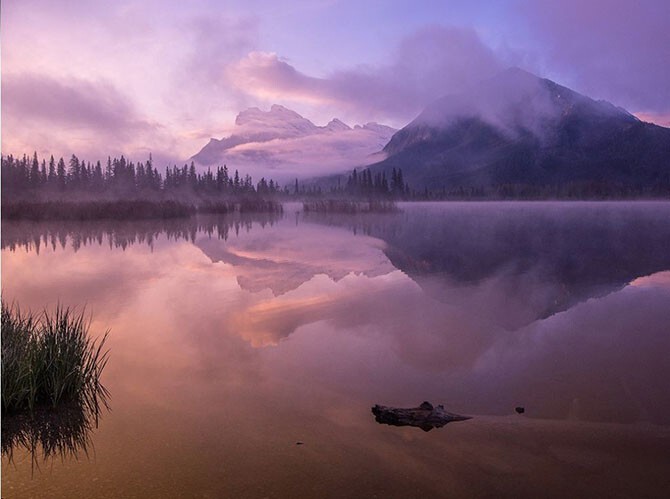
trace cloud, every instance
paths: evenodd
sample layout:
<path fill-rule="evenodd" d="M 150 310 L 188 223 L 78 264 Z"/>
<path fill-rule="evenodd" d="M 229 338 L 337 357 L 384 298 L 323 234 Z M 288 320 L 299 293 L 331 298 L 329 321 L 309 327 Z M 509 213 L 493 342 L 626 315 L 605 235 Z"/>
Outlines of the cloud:
<path fill-rule="evenodd" d="M 521 12 L 527 27 L 538 43 L 536 50 L 542 58 L 546 67 L 556 73 L 572 77 L 576 88 L 596 98 L 604 98 L 634 111 L 670 112 L 670 45 L 670 31 L 667 26 L 670 15 L 670 3 L 665 0 L 643 0 L 639 2 L 613 2 L 609 0 L 595 0 L 588 2 L 576 0 L 562 0 L 558 2 L 523 2 Z"/>
<path fill-rule="evenodd" d="M 335 96 L 329 96 L 328 80 L 308 76 L 300 72 L 283 60 L 275 53 L 252 51 L 244 58 L 230 65 L 226 71 L 228 79 L 237 89 L 265 100 L 280 99 L 288 99 L 300 101 L 311 101 L 317 103 L 336 102 Z"/>
<path fill-rule="evenodd" d="M 67 154 L 87 148 L 102 156 L 139 151 L 143 156 L 152 151 L 156 160 L 161 155 L 178 162 L 187 158 L 201 142 L 198 136 L 208 136 L 240 109 L 238 94 L 222 86 L 221 68 L 254 49 L 257 33 L 255 16 L 239 14 L 232 8 L 215 10 L 208 2 L 168 3 L 155 0 L 94 3 L 78 0 L 56 3 L 43 0 L 14 2 L 3 11 L 3 91 L 10 79 L 16 83 L 3 94 L 3 116 L 6 120 L 3 145 L 13 151 L 36 150 L 44 153 Z M 39 99 L 31 105 L 32 89 L 37 89 Z M 22 115 L 27 109 L 31 119 L 25 120 Z M 13 107 L 11 116 L 4 107 Z"/>
<path fill-rule="evenodd" d="M 138 147 L 141 136 L 160 136 L 157 143 L 147 140 L 141 149 L 169 149 L 174 159 L 183 158 L 202 145 L 203 138 L 222 135 L 236 113 L 247 107 L 281 102 L 315 120 L 339 117 L 352 122 L 379 121 L 402 127 L 434 99 L 460 90 L 508 66 L 517 65 L 597 98 L 604 98 L 664 125 L 670 110 L 670 31 L 664 26 L 670 15 L 670 3 L 658 0 L 630 3 L 595 0 L 586 4 L 575 0 L 534 2 L 514 0 L 504 7 L 492 25 L 490 7 L 484 15 L 480 6 L 464 9 L 473 15 L 459 16 L 456 4 L 449 22 L 462 23 L 461 27 L 425 26 L 444 11 L 435 6 L 423 9 L 413 5 L 407 20 L 400 9 L 369 9 L 347 2 L 324 10 L 313 5 L 252 6 L 233 3 L 224 10 L 210 1 L 192 2 L 127 1 L 107 2 L 27 0 L 9 3 L 3 13 L 3 113 L 6 135 L 3 145 L 13 146 L 23 136 L 22 147 L 50 150 L 57 144 L 68 150 L 97 146 L 101 154 Z M 354 25 L 341 22 L 355 12 Z M 354 65 L 354 61 L 377 61 L 373 64 Z"/>
<path fill-rule="evenodd" d="M 221 159 L 233 165 L 244 165 L 244 171 L 254 172 L 256 166 L 262 169 L 256 175 L 269 170 L 273 178 L 280 180 L 289 180 L 295 177 L 307 177 L 348 170 L 353 167 L 359 167 L 384 158 L 378 154 L 390 139 L 393 134 L 389 131 L 388 135 L 378 134 L 368 130 L 359 128 L 338 133 L 313 135 L 291 139 L 277 139 L 266 142 L 259 142 L 239 145 L 227 150 Z"/>
<path fill-rule="evenodd" d="M 657 124 L 666 127 L 670 127 L 670 112 L 665 113 L 643 112 L 638 112 L 634 114 L 638 118 L 643 121 Z"/>
<path fill-rule="evenodd" d="M 392 135 L 393 129 L 389 128 L 386 134 L 376 132 L 363 128 L 358 128 L 334 133 L 317 133 L 302 137 L 279 138 L 267 141 L 255 141 L 238 145 L 219 151 L 214 150 L 211 155 L 205 156 L 211 164 L 226 164 L 230 167 L 250 174 L 256 179 L 265 176 L 281 182 L 291 181 L 295 179 L 346 171 L 353 167 L 359 167 L 384 158 L 380 153 Z M 206 160 L 203 164 L 209 164 Z"/>
<path fill-rule="evenodd" d="M 126 135 L 149 124 L 138 119 L 131 102 L 110 84 L 93 82 L 76 79 L 57 80 L 48 76 L 35 73 L 22 73 L 4 76 L 2 85 L 3 101 L 3 114 L 7 113 L 7 118 L 19 117 L 23 120 L 48 122 L 72 128 L 92 128 L 98 131 L 115 135 Z"/>
<path fill-rule="evenodd" d="M 249 16 L 238 17 L 221 14 L 214 15 L 200 15 L 190 18 L 179 24 L 184 52 L 171 67 L 169 96 L 172 112 L 182 127 L 186 124 L 194 129 L 188 133 L 210 137 L 214 130 L 220 129 L 222 122 L 238 111 L 253 104 L 246 95 L 228 84 L 225 77 L 226 68 L 237 61 L 256 48 L 259 30 L 259 22 L 257 18 Z"/>
<path fill-rule="evenodd" d="M 363 66 L 333 72 L 325 77 L 314 77 L 301 72 L 274 53 L 255 51 L 228 67 L 226 74 L 229 82 L 239 90 L 260 99 L 269 100 L 289 99 L 293 101 L 336 106 L 360 120 L 380 119 L 409 120 L 427 104 L 442 95 L 464 89 L 469 85 L 494 74 L 505 66 L 498 54 L 484 44 L 475 31 L 471 29 L 433 26 L 422 29 L 403 40 L 395 49 L 390 63 L 382 66 Z"/>
<path fill-rule="evenodd" d="M 267 101 L 287 101 L 340 111 L 351 120 L 392 120 L 393 124 L 403 125 L 436 98 L 460 91 L 510 66 L 519 65 L 542 76 L 546 76 L 595 98 L 604 98 L 635 112 L 664 116 L 670 111 L 670 65 L 664 63 L 670 59 L 670 31 L 665 26 L 670 14 L 670 3 L 650 0 L 637 4 L 597 0 L 584 5 L 576 0 L 564 2 L 518 2 L 512 11 L 516 16 L 515 24 L 506 26 L 510 31 L 497 48 L 485 43 L 475 29 L 463 27 L 427 26 L 405 37 L 390 53 L 389 63 L 380 65 L 365 65 L 337 70 L 323 76 L 306 74 L 276 53 L 254 51 L 228 66 L 225 73 L 230 84 L 250 97 Z"/>
<path fill-rule="evenodd" d="M 251 17 L 244 17 L 234 18 L 222 15 L 215 16 L 201 16 L 193 18 L 187 23 L 187 27 L 192 46 L 186 65 L 189 78 L 196 76 L 205 80 L 221 84 L 221 64 L 233 62 L 253 48 L 257 43 L 259 24 L 258 19 Z"/>
<path fill-rule="evenodd" d="M 160 150 L 170 150 L 171 141 L 159 125 L 149 122 L 140 115 L 131 100 L 109 83 L 72 78 L 57 79 L 40 73 L 16 73 L 3 76 L 2 86 L 3 102 L 2 110 L 3 132 L 3 150 L 17 154 L 31 151 L 36 147 L 42 152 L 65 155 L 76 153 L 103 157 L 109 154 L 139 152 L 148 153 L 150 147 Z M 104 142 L 105 150 L 99 149 Z"/>

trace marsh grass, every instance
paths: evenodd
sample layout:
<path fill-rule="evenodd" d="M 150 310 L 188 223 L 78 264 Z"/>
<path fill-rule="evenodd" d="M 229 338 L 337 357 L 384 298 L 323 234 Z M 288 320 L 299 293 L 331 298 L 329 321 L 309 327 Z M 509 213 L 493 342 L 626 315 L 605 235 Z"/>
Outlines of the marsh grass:
<path fill-rule="evenodd" d="M 98 414 L 102 405 L 107 407 L 108 392 L 99 379 L 108 360 L 108 351 L 103 351 L 107 333 L 97 341 L 91 338 L 88 333 L 90 324 L 83 311 L 79 312 L 59 305 L 51 312 L 46 310 L 39 314 L 22 312 L 17 305 L 7 305 L 3 300 L 1 305 L 2 341 L 2 373 L 1 384 L 2 414 L 3 418 L 17 414 L 32 414 L 38 409 L 47 407 L 54 408 L 66 403 L 78 406 L 86 413 Z"/>
<path fill-rule="evenodd" d="M 187 218 L 199 213 L 213 213 L 217 214 L 234 213 L 282 213 L 282 204 L 276 200 L 242 196 L 223 200 L 214 198 L 182 200 L 116 200 L 76 201 L 25 201 L 3 202 L 0 212 L 3 219 L 14 220 L 47 221 L 130 220 Z"/>
<path fill-rule="evenodd" d="M 207 214 L 251 213 L 283 213 L 283 205 L 279 202 L 275 200 L 252 197 L 253 198 L 241 198 L 229 201 L 213 200 L 205 200 L 199 203 L 196 208 L 198 213 Z"/>
<path fill-rule="evenodd" d="M 2 219 L 39 221 L 52 220 L 101 220 L 105 219 L 122 220 L 161 219 L 188 217 L 195 213 L 195 207 L 187 203 L 183 203 L 172 200 L 131 200 L 89 201 L 59 201 L 32 201 L 2 202 Z"/>
<path fill-rule="evenodd" d="M 303 202 L 303 211 L 307 213 L 311 212 L 322 213 L 346 213 L 350 214 L 365 213 L 389 213 L 399 211 L 394 201 L 386 200 L 373 199 L 366 201 L 339 199 L 326 199 L 324 200 L 312 200 Z"/>

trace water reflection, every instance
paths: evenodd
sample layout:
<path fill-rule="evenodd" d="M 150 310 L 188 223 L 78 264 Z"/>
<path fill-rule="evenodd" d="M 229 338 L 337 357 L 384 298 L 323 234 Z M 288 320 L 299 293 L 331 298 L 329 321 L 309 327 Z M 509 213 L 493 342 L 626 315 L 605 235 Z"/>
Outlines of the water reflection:
<path fill-rule="evenodd" d="M 227 241 L 231 234 L 250 233 L 254 226 L 271 229 L 283 218 L 280 214 L 252 214 L 233 216 L 203 216 L 186 219 L 128 222 L 4 223 L 2 229 L 2 249 L 32 251 L 64 249 L 68 246 L 77 253 L 83 246 L 95 244 L 124 250 L 134 244 L 145 244 L 152 249 L 157 238 L 162 237 L 169 241 L 191 241 L 213 262 L 221 262 L 236 267 L 238 284 L 253 293 L 269 288 L 276 297 L 293 290 L 317 275 L 325 274 L 336 282 L 352 272 L 372 276 L 386 274 L 397 268 L 407 275 L 432 297 L 445 303 L 460 304 L 488 299 L 485 315 L 512 329 L 567 309 L 589 298 L 598 297 L 623 287 L 634 279 L 670 268 L 668 205 L 661 203 L 430 203 L 421 205 L 407 205 L 401 214 L 326 215 L 315 213 L 295 215 L 295 222 L 302 225 L 301 230 L 289 230 L 285 223 L 280 230 L 261 231 L 237 242 L 248 245 L 239 249 L 216 242 Z M 339 234 L 314 228 L 313 223 L 346 228 L 355 234 L 368 236 L 367 244 L 376 239 L 384 257 L 373 263 L 366 261 L 357 244 L 342 251 Z"/>
<path fill-rule="evenodd" d="M 47 408 L 38 409 L 32 415 L 3 415 L 1 423 L 2 441 L 2 455 L 11 462 L 15 453 L 19 450 L 28 451 L 33 465 L 39 466 L 40 459 L 45 462 L 54 458 L 79 458 L 82 454 L 88 457 L 88 452 L 92 445 L 91 434 L 98 426 L 101 411 L 99 406 L 85 406 L 81 404 L 73 403 L 62 405 L 55 409 Z"/>
<path fill-rule="evenodd" d="M 654 425 L 625 429 L 582 421 L 670 423 L 669 365 L 670 263 L 660 249 L 670 247 L 670 205 L 626 205 L 599 212 L 601 206 L 565 207 L 563 216 L 536 206 L 534 216 L 521 204 L 448 206 L 411 206 L 397 216 L 341 219 L 294 216 L 264 221 L 252 218 L 237 231 L 226 219 L 180 221 L 177 229 L 167 230 L 163 222 L 129 223 L 111 231 L 126 243 L 109 247 L 107 223 L 84 229 L 96 235 L 92 244 L 70 245 L 78 229 L 67 231 L 65 248 L 44 245 L 44 236 L 60 229 L 3 226 L 3 294 L 35 309 L 57 301 L 86 304 L 101 328 L 112 328 L 109 347 L 113 353 L 102 380 L 114 394 L 114 410 L 94 434 L 97 464 L 63 465 L 50 479 L 55 497 L 76 483 L 82 486 L 72 497 L 98 497 L 104 481 L 108 496 L 343 496 L 441 494 L 450 489 L 465 497 L 475 485 L 482 497 L 496 489 L 526 497 L 548 485 L 566 487 L 564 477 L 578 469 L 592 473 L 588 491 L 598 483 L 603 496 L 613 477 L 631 476 L 654 490 L 653 479 L 662 475 L 668 440 L 659 439 Z M 382 428 L 369 416 L 372 403 L 407 407 L 428 399 L 456 413 L 476 415 L 473 420 L 427 438 L 410 428 Z M 508 414 L 522 404 L 527 413 L 512 420 L 483 415 Z M 550 309 L 564 285 L 569 299 Z M 517 489 L 520 474 L 537 488 Z M 594 466 L 579 467 L 582 455 L 593 457 Z M 35 232 L 40 234 L 40 254 L 32 242 Z M 216 224 L 232 227 L 222 238 Z M 539 421 L 537 417 L 580 421 Z"/>
<path fill-rule="evenodd" d="M 513 328 L 567 309 L 587 299 L 601 296 L 621 288 L 638 277 L 670 269 L 670 208 L 667 203 L 644 203 L 431 203 L 404 206 L 404 212 L 398 216 L 366 214 L 352 216 L 309 214 L 309 221 L 348 228 L 355 233 L 361 233 L 384 240 L 388 245 L 384 252 L 394 266 L 407 274 L 432 296 L 444 302 L 457 303 L 492 295 L 492 290 L 504 298 L 503 302 L 490 301 L 487 307 L 491 317 L 497 316 L 502 324 Z M 456 293 L 445 293 L 445 285 L 458 289 Z"/>
<path fill-rule="evenodd" d="M 145 244 L 152 248 L 159 235 L 175 241 L 184 240 L 194 242 L 198 233 L 226 241 L 232 233 L 238 235 L 241 231 L 250 231 L 255 223 L 262 228 L 277 222 L 283 215 L 274 213 L 241 214 L 227 215 L 203 215 L 199 217 L 135 221 L 116 221 L 112 220 L 92 221 L 35 222 L 25 221 L 18 222 L 12 221 L 2 223 L 2 248 L 13 252 L 21 249 L 39 254 L 42 248 L 51 248 L 54 252 L 58 248 L 63 250 L 69 247 L 76 252 L 83 246 L 92 245 L 107 246 L 111 249 L 124 249 L 134 244 Z"/>

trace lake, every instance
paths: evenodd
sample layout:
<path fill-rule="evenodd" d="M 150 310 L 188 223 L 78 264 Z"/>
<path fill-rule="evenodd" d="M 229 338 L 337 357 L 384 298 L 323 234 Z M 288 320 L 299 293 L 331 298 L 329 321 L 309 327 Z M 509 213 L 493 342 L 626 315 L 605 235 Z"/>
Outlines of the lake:
<path fill-rule="evenodd" d="M 99 336 L 109 329 L 109 361 L 102 380 L 111 393 L 110 407 L 86 433 L 85 448 L 70 445 L 47 459 L 18 445 L 2 461 L 2 497 L 98 498 L 139 497 L 515 497 L 669 497 L 670 482 L 670 203 L 489 202 L 401 204 L 399 213 L 350 215 L 302 213 L 297 205 L 287 205 L 283 215 L 200 216 L 191 219 L 134 222 L 2 223 L 2 298 L 35 310 L 60 304 L 84 306 L 92 317 L 91 332 Z M 374 404 L 413 408 L 425 400 L 474 418 L 425 433 L 419 428 L 379 425 L 370 411 Z"/>

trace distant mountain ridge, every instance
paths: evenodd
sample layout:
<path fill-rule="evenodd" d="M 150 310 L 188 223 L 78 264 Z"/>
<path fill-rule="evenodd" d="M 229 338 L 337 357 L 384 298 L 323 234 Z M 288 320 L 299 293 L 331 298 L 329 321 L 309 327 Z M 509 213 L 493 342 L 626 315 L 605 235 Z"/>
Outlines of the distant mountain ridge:
<path fill-rule="evenodd" d="M 247 169 L 255 166 L 272 170 L 273 175 L 287 173 L 310 174 L 309 165 L 323 165 L 333 171 L 341 170 L 370 163 L 372 155 L 381 151 L 396 130 L 390 127 L 373 122 L 352 127 L 336 118 L 324 126 L 318 126 L 298 113 L 283 106 L 275 104 L 267 112 L 255 107 L 240 112 L 236 118 L 234 131 L 231 135 L 218 139 L 213 138 L 192 158 L 197 164 L 208 166 L 226 163 L 236 168 L 238 164 Z M 322 173 L 311 170 L 312 175 Z"/>
<path fill-rule="evenodd" d="M 670 194 L 670 129 L 641 121 L 625 110 L 605 101 L 596 101 L 549 80 L 513 67 L 463 93 L 446 96 L 432 103 L 414 120 L 395 134 L 384 148 L 385 159 L 370 166 L 373 172 L 402 168 L 406 179 L 414 189 L 454 190 L 460 188 L 492 188 L 507 185 L 553 185 L 592 184 L 625 186 L 634 189 L 659 189 Z"/>

